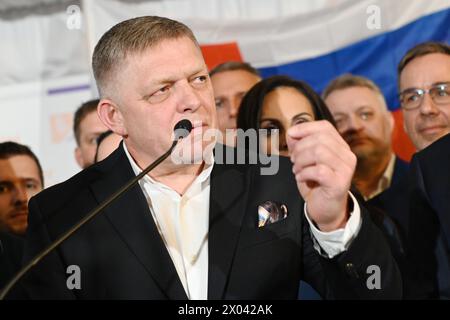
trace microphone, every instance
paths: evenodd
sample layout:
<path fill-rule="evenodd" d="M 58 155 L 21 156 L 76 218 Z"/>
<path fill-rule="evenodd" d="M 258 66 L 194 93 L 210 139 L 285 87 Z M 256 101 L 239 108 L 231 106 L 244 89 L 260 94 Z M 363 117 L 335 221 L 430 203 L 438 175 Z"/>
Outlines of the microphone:
<path fill-rule="evenodd" d="M 174 141 L 178 141 L 179 139 L 184 138 L 191 132 L 192 128 L 192 124 L 189 120 L 185 119 L 182 120 L 181 120 L 175 125 L 174 129 L 175 137 Z"/>
<path fill-rule="evenodd" d="M 45 257 L 62 243 L 70 237 L 79 229 L 93 218 L 133 186 L 142 178 L 167 158 L 171 153 L 177 144 L 179 140 L 188 136 L 192 129 L 192 123 L 186 119 L 182 119 L 174 127 L 174 131 L 175 137 L 169 150 L 152 163 L 138 175 L 104 201 L 98 206 L 91 211 L 82 219 L 36 256 L 21 269 L 8 283 L 0 294 L 0 300 L 3 300 L 8 293 L 23 276 L 28 273 L 29 270 L 36 265 Z"/>

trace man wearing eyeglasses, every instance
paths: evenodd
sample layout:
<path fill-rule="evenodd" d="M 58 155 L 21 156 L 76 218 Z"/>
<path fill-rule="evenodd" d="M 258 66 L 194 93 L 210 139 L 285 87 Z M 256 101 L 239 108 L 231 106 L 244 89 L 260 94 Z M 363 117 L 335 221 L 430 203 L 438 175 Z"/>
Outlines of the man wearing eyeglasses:
<path fill-rule="evenodd" d="M 406 286 L 405 291 L 407 298 L 429 298 L 450 299 L 450 138 L 448 134 L 450 130 L 450 46 L 441 43 L 427 42 L 416 46 L 408 51 L 401 61 L 398 68 L 400 99 L 404 117 L 404 128 L 419 152 L 414 157 L 411 164 L 412 170 L 410 178 L 405 188 L 409 198 L 405 205 L 409 211 L 407 216 L 408 222 L 402 226 L 406 228 L 406 241 L 408 274 L 411 281 L 405 281 Z"/>
<path fill-rule="evenodd" d="M 444 44 L 432 42 L 427 42 L 419 45 L 408 51 L 401 61 L 398 68 L 399 80 L 400 100 L 404 118 L 404 126 L 405 130 L 411 139 L 417 150 L 423 149 L 439 138 L 450 132 L 450 46 Z"/>

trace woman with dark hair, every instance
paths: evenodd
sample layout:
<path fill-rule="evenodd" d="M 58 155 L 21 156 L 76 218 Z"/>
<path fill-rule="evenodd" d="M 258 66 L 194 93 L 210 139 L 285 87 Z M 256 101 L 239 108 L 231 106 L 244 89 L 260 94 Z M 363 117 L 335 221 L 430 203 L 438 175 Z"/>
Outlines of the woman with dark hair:
<path fill-rule="evenodd" d="M 278 153 L 284 156 L 288 156 L 288 150 L 285 136 L 287 131 L 290 127 L 299 123 L 320 120 L 328 120 L 334 125 L 334 121 L 330 112 L 321 98 L 309 85 L 302 81 L 298 81 L 286 76 L 272 76 L 261 81 L 252 87 L 243 98 L 239 110 L 237 121 L 237 127 L 244 130 L 253 129 L 267 129 L 267 141 L 261 140 L 261 147 L 267 154 Z M 299 295 L 299 299 L 312 300 L 321 299 L 315 290 L 307 283 L 301 281 Z M 279 150 L 271 150 L 273 145 L 269 140 L 275 138 L 272 134 L 271 130 L 278 130 Z"/>
<path fill-rule="evenodd" d="M 319 95 L 306 83 L 302 81 L 298 81 L 286 76 L 272 76 L 261 81 L 251 88 L 244 97 L 241 103 L 238 116 L 237 123 L 238 128 L 245 130 L 250 129 L 268 129 L 267 135 L 267 139 L 271 138 L 271 129 L 278 130 L 279 137 L 279 155 L 287 156 L 288 152 L 286 140 L 285 136 L 288 129 L 292 126 L 303 122 L 319 120 L 327 120 L 335 125 L 332 115 Z M 278 153 L 277 151 L 270 150 L 270 143 L 266 143 L 266 152 L 271 153 Z"/>

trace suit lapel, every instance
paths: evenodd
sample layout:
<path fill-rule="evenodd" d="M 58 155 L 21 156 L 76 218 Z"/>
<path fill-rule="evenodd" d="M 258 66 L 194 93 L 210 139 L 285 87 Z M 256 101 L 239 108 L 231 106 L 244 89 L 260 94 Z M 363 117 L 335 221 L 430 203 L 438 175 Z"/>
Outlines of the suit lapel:
<path fill-rule="evenodd" d="M 210 185 L 210 204 L 208 249 L 209 257 L 208 284 L 208 299 L 223 299 L 226 284 L 236 248 L 246 206 L 250 181 L 249 176 L 236 168 L 237 167 L 222 165 L 216 163 L 211 174 Z"/>
<path fill-rule="evenodd" d="M 123 240 L 141 263 L 147 270 L 155 282 L 166 295 L 170 299 L 187 299 L 187 296 L 182 285 L 175 268 L 150 212 L 146 199 L 138 183 L 105 209 L 106 216 Z M 121 144 L 113 156 L 117 158 L 113 165 L 106 169 L 103 179 L 98 180 L 90 187 L 99 203 L 103 201 L 114 192 L 135 176 Z"/>

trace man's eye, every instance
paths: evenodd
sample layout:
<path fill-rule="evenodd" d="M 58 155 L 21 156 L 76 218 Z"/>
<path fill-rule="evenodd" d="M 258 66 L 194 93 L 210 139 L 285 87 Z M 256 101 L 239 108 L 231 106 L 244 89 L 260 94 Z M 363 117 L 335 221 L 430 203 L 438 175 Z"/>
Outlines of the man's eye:
<path fill-rule="evenodd" d="M 151 103 L 158 103 L 164 101 L 170 94 L 171 88 L 172 87 L 168 85 L 161 88 L 153 93 L 148 97 L 148 101 Z"/>
<path fill-rule="evenodd" d="M 336 124 L 337 127 L 343 127 L 345 124 L 345 119 L 340 117 L 335 117 L 334 120 Z"/>
<path fill-rule="evenodd" d="M 32 190 L 36 190 L 38 187 L 37 183 L 36 183 L 33 181 L 28 181 L 25 183 L 25 187 L 28 189 Z"/>
<path fill-rule="evenodd" d="M 216 108 L 222 108 L 223 106 L 223 101 L 220 99 L 215 99 L 215 102 Z"/>
<path fill-rule="evenodd" d="M 6 193 L 10 191 L 11 190 L 10 186 L 9 186 L 5 184 L 0 184 L 0 194 L 2 193 Z"/>
<path fill-rule="evenodd" d="M 360 118 L 363 120 L 367 120 L 371 118 L 372 114 L 372 112 L 371 112 L 365 111 L 367 112 L 361 112 L 360 114 Z"/>
<path fill-rule="evenodd" d="M 208 77 L 203 75 L 201 76 L 195 77 L 193 81 L 195 83 L 202 83 L 206 82 L 207 78 Z"/>
<path fill-rule="evenodd" d="M 191 82 L 193 86 L 198 88 L 202 88 L 206 85 L 208 77 L 204 75 L 201 76 L 198 76 L 194 78 Z"/>
<path fill-rule="evenodd" d="M 334 121 L 337 123 L 342 123 L 343 121 L 343 119 L 341 118 L 334 117 Z"/>
<path fill-rule="evenodd" d="M 437 95 L 442 97 L 447 96 L 449 96 L 450 94 L 450 88 L 439 88 L 438 92 L 437 90 Z"/>
<path fill-rule="evenodd" d="M 166 86 L 162 88 L 155 92 L 152 96 L 158 95 L 162 95 L 167 93 L 169 90 L 169 86 Z"/>
<path fill-rule="evenodd" d="M 406 102 L 414 102 L 418 100 L 419 99 L 419 95 L 417 94 L 409 94 L 408 96 L 407 94 L 405 98 Z"/>

